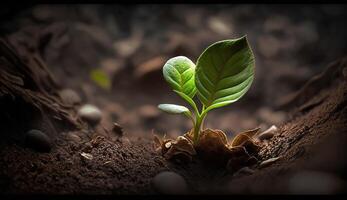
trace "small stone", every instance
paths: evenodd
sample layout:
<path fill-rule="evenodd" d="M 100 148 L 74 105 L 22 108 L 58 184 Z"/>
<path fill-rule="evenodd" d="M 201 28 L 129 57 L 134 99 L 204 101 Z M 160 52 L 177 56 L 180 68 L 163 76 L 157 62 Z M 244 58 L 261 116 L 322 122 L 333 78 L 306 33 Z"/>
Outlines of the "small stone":
<path fill-rule="evenodd" d="M 63 101 L 65 103 L 69 105 L 74 105 L 79 104 L 81 103 L 81 99 L 80 97 L 74 90 L 70 89 L 64 89 L 60 91 L 59 94 Z"/>
<path fill-rule="evenodd" d="M 82 152 L 80 155 L 86 159 L 91 160 L 93 159 L 93 155 L 91 154 Z"/>
<path fill-rule="evenodd" d="M 263 140 L 267 140 L 271 138 L 275 135 L 275 132 L 279 129 L 274 125 L 271 126 L 271 127 L 258 135 L 258 139 L 262 141 Z"/>
<path fill-rule="evenodd" d="M 152 183 L 153 186 L 156 191 L 161 194 L 170 194 L 172 195 L 177 194 L 175 195 L 182 194 L 187 194 L 188 192 L 188 187 L 186 182 L 184 178 L 178 174 L 173 172 L 166 171 L 158 174 L 153 178 Z"/>
<path fill-rule="evenodd" d="M 29 147 L 37 151 L 42 152 L 49 152 L 51 149 L 52 144 L 50 138 L 44 133 L 38 130 L 33 129 L 33 130 L 28 131 L 25 138 L 25 144 Z"/>
<path fill-rule="evenodd" d="M 345 183 L 339 178 L 332 174 L 324 172 L 314 171 L 302 171 L 295 174 L 289 179 L 288 186 L 290 194 L 336 194 L 342 191 L 344 188 Z"/>
<path fill-rule="evenodd" d="M 78 114 L 82 120 L 86 121 L 88 123 L 93 126 L 98 124 L 101 120 L 102 114 L 100 110 L 95 106 L 94 105 L 86 104 L 79 109 Z"/>
<path fill-rule="evenodd" d="M 259 168 L 263 168 L 268 166 L 272 164 L 281 158 L 282 157 L 273 157 L 275 158 L 271 158 L 260 163 Z"/>

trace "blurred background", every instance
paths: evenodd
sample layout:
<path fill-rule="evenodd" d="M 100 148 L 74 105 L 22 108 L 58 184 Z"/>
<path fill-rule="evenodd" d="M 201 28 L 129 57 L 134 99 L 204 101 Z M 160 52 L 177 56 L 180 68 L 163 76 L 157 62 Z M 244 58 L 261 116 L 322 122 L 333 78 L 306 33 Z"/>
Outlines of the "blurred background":
<path fill-rule="evenodd" d="M 243 130 L 258 127 L 265 129 L 273 125 L 281 125 L 288 117 L 281 107 L 291 94 L 302 87 L 305 82 L 321 71 L 331 62 L 347 54 L 347 30 L 346 26 L 347 12 L 347 5 L 130 5 L 36 5 L 19 8 L 5 7 L 1 8 L 0 34 L 14 38 L 20 43 L 30 46 L 39 41 L 41 55 L 61 86 L 76 91 L 84 103 L 94 104 L 103 111 L 103 122 L 106 127 L 111 126 L 111 122 L 118 122 L 129 136 L 152 136 L 152 132 L 174 136 L 182 134 L 189 130 L 192 126 L 185 117 L 169 115 L 158 110 L 157 105 L 161 103 L 174 103 L 186 105 L 171 89 L 163 78 L 161 69 L 164 63 L 171 57 L 179 55 L 187 56 L 194 62 L 206 47 L 219 40 L 236 38 L 246 35 L 254 52 L 256 60 L 256 77 L 249 92 L 237 102 L 226 107 L 212 111 L 207 117 L 205 127 L 220 129 L 231 135 Z"/>

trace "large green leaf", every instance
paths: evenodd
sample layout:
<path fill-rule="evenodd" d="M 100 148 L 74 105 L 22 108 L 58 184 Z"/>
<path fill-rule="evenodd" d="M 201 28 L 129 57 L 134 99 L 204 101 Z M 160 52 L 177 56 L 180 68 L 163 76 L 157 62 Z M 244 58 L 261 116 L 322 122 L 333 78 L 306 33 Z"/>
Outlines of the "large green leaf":
<path fill-rule="evenodd" d="M 195 65 L 191 60 L 186 57 L 182 56 L 178 56 L 168 60 L 165 64 L 163 68 L 163 74 L 165 79 L 170 85 L 174 90 L 181 92 L 185 94 L 191 98 L 193 98 L 196 93 L 195 81 Z"/>
<path fill-rule="evenodd" d="M 210 46 L 202 53 L 198 59 L 196 68 L 195 81 L 198 97 L 208 110 L 224 106 L 234 102 L 241 98 L 246 93 L 250 87 L 254 77 L 254 67 L 255 63 L 252 51 L 248 44 L 246 37 L 245 36 L 234 40 L 225 40 L 215 43 Z"/>

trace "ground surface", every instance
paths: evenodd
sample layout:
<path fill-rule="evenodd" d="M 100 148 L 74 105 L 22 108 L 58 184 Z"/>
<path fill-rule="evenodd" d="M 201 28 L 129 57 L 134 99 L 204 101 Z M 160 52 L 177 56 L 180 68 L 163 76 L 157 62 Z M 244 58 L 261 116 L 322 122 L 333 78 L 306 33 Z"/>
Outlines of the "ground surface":
<path fill-rule="evenodd" d="M 306 191 L 329 193 L 346 192 L 346 145 L 347 141 L 346 96 L 346 61 L 339 58 L 344 55 L 346 48 L 343 38 L 347 31 L 342 28 L 346 12 L 344 7 L 332 6 L 291 8 L 252 6 L 226 7 L 214 6 L 210 9 L 203 7 L 193 8 L 197 11 L 192 13 L 189 6 L 170 6 L 163 8 L 154 6 L 130 8 L 126 16 L 122 7 L 114 7 L 114 13 L 101 6 L 77 6 L 73 7 L 57 6 L 38 6 L 22 12 L 1 27 L 13 41 L 28 47 L 40 41 L 42 56 L 62 88 L 72 88 L 82 97 L 82 103 L 96 104 L 103 113 L 102 123 L 94 130 L 88 131 L 84 130 L 62 131 L 54 137 L 54 147 L 50 153 L 39 153 L 3 137 L 0 148 L 0 193 L 29 193 L 146 194 L 156 193 L 151 184 L 152 178 L 161 171 L 167 170 L 174 171 L 183 176 L 194 193 L 299 193 Z M 160 69 L 167 58 L 178 54 L 188 56 L 194 60 L 207 45 L 216 40 L 238 36 L 247 33 L 255 52 L 257 76 L 252 88 L 244 98 L 226 109 L 213 112 L 208 116 L 206 127 L 222 129 L 231 138 L 236 132 L 260 126 L 264 130 L 272 125 L 280 127 L 275 137 L 262 145 L 261 160 L 282 156 L 273 164 L 265 168 L 254 167 L 252 172 L 235 175 L 222 169 L 208 168 L 196 160 L 189 165 L 179 165 L 168 162 L 155 152 L 152 140 L 152 131 L 173 137 L 188 131 L 191 126 L 184 118 L 162 114 L 155 108 L 158 103 L 183 102 L 171 91 L 162 78 Z M 103 88 L 91 80 L 90 74 L 96 68 L 108 74 L 112 83 L 112 88 Z M 105 132 L 103 128 L 110 129 L 113 122 L 117 122 L 125 129 L 125 136 L 118 138 Z M 332 60 L 337 60 L 327 72 L 323 72 Z M 92 159 L 83 158 L 82 153 L 92 154 Z M 334 34 L 334 40 L 324 40 Z M 318 72 L 323 74 L 312 79 Z M 208 27 L 201 32 L 201 27 Z"/>

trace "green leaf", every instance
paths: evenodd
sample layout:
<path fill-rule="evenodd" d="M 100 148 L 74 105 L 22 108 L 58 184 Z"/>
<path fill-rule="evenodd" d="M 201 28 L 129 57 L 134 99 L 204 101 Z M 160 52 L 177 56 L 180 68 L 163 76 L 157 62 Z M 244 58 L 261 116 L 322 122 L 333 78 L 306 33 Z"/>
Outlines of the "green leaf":
<path fill-rule="evenodd" d="M 232 40 L 226 40 L 220 41 L 211 45 L 202 53 L 198 59 L 196 69 L 195 82 L 197 89 L 197 96 L 206 108 L 206 112 L 212 109 L 225 106 L 238 100 L 249 90 L 254 78 L 254 68 L 255 63 L 252 51 L 248 44 L 246 37 L 245 36 L 240 38 Z"/>
<path fill-rule="evenodd" d="M 182 56 L 178 56 L 168 60 L 163 67 L 163 74 L 165 79 L 170 85 L 174 90 L 181 92 L 185 94 L 191 98 L 193 98 L 196 93 L 195 81 L 195 65 L 191 60 L 186 57 Z"/>
<path fill-rule="evenodd" d="M 91 79 L 98 85 L 104 89 L 109 90 L 111 89 L 111 81 L 108 75 L 103 71 L 99 69 L 95 69 L 91 71 L 90 74 Z"/>
<path fill-rule="evenodd" d="M 165 112 L 172 114 L 181 114 L 190 113 L 189 109 L 184 106 L 177 105 L 173 104 L 161 104 L 157 106 L 159 107 L 158 108 Z"/>

